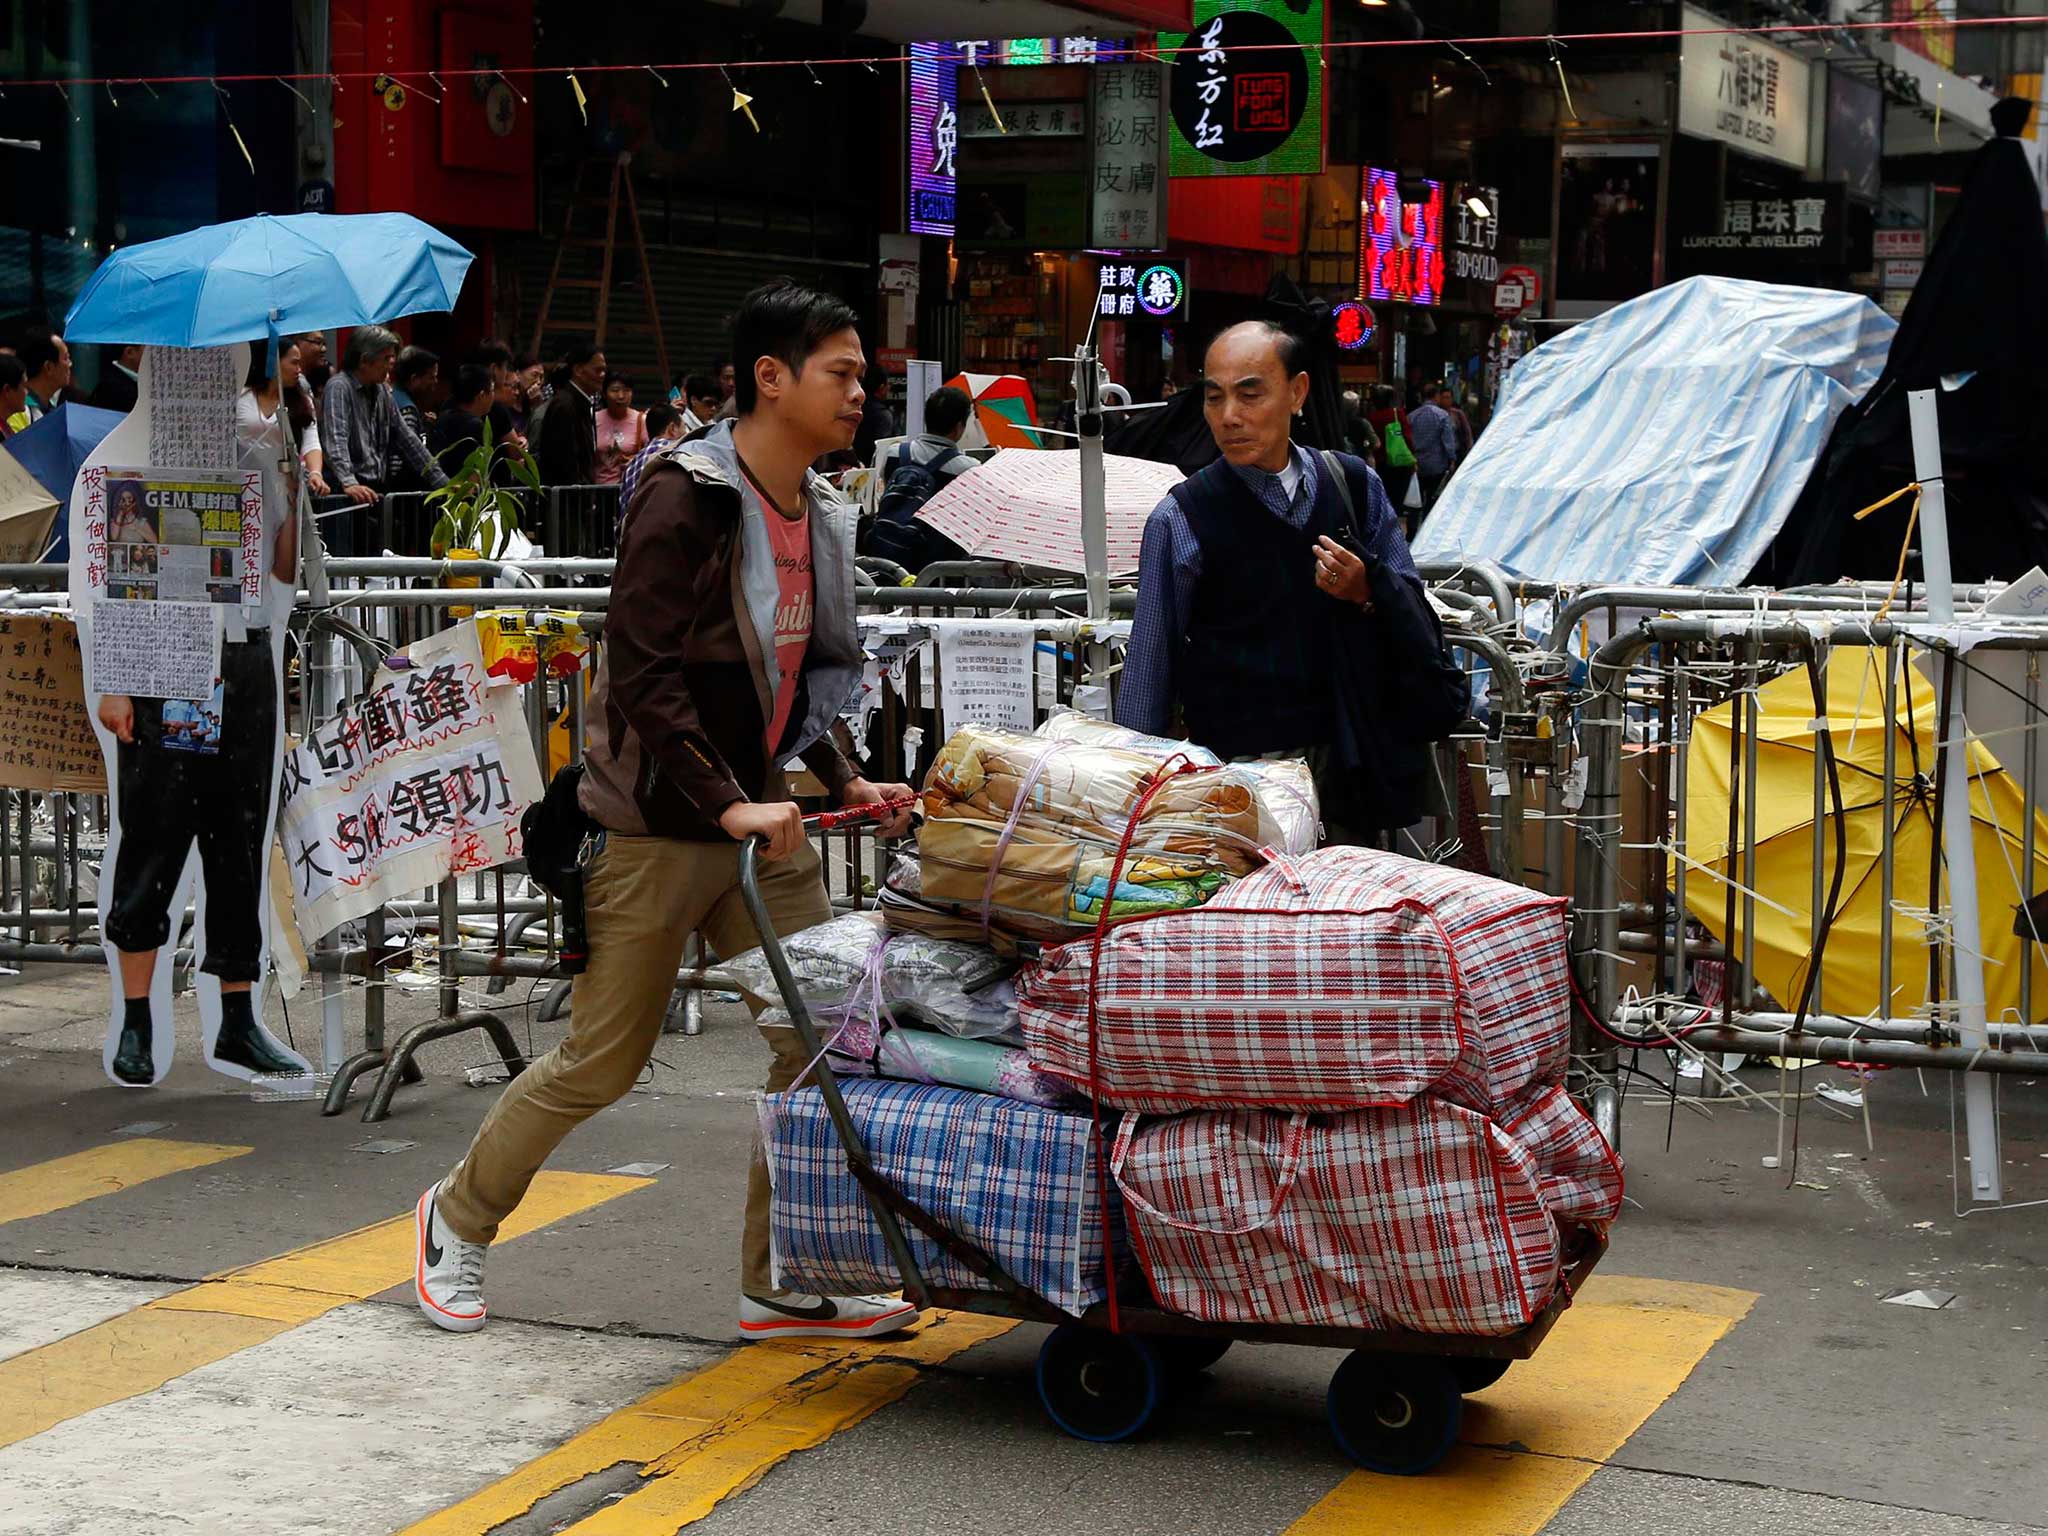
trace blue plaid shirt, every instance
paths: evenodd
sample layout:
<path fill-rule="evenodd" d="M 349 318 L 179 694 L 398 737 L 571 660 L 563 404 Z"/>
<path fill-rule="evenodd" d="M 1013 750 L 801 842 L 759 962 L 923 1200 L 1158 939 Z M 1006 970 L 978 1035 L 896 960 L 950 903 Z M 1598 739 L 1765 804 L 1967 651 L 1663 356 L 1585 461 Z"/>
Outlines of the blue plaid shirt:
<path fill-rule="evenodd" d="M 1202 573 L 1201 548 L 1178 502 L 1169 494 L 1149 516 L 1142 541 L 1136 617 L 1117 692 L 1117 723 L 1150 735 L 1174 735 L 1175 675 L 1197 584 Z M 1251 467 L 1231 466 L 1273 515 L 1296 530 L 1306 527 L 1324 468 L 1320 454 L 1297 446 L 1291 451 L 1302 475 L 1290 499 L 1281 475 Z M 1360 538 L 1373 561 L 1420 581 L 1397 517 L 1378 476 L 1367 468 L 1368 498 L 1357 508 Z"/>

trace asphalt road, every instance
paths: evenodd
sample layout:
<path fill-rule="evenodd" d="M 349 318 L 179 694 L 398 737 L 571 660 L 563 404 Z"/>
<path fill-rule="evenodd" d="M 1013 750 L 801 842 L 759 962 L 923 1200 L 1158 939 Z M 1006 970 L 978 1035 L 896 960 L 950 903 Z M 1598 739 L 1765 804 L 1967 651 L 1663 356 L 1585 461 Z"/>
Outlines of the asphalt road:
<path fill-rule="evenodd" d="M 2048 1207 L 1955 1213 L 1947 1081 L 1891 1072 L 1872 1081 L 1870 1125 L 1802 1100 L 1797 1168 L 1765 1169 L 1779 1134 L 1769 1107 L 1723 1099 L 1673 1107 L 1647 1091 L 1625 1111 L 1631 1199 L 1599 1278 L 1541 1354 L 1468 1404 L 1465 1447 L 1435 1476 L 1399 1481 L 1352 1473 L 1328 1439 L 1322 1400 L 1334 1353 L 1241 1346 L 1182 1396 L 1157 1435 L 1104 1448 L 1064 1439 L 1043 1420 L 1031 1384 L 1040 1329 L 991 1330 L 948 1318 L 912 1340 L 856 1351 L 733 1348 L 737 1226 L 763 1046 L 733 1010 L 714 1008 L 702 1037 L 667 1037 L 643 1086 L 575 1134 L 530 1202 L 530 1230 L 497 1246 L 489 1264 L 492 1327 L 470 1339 L 429 1331 L 409 1303 L 410 1204 L 460 1153 L 497 1088 L 467 1084 L 463 1068 L 490 1060 L 481 1037 L 442 1044 L 381 1126 L 274 1099 L 205 1072 L 189 1035 L 170 1080 L 146 1093 L 115 1088 L 99 1072 L 103 973 L 45 970 L 0 988 L 0 1533 L 432 1533 L 849 1531 L 974 1536 L 1383 1531 L 1578 1536 L 1654 1530 L 1679 1536 L 1978 1536 L 2048 1529 L 2048 1409 L 2043 1400 Z M 2048 1199 L 2048 1086 L 2008 1080 L 2002 1097 L 2009 1200 Z M 1902 1286 L 1956 1292 L 1938 1312 L 1882 1303 Z M 431 996 L 398 996 L 394 1020 L 422 1016 Z M 291 1007 L 302 1047 L 315 1010 L 309 997 Z M 1743 1080 L 1770 1094 L 1778 1074 L 1751 1069 Z M 561 1026 L 530 1026 L 541 1049 Z"/>

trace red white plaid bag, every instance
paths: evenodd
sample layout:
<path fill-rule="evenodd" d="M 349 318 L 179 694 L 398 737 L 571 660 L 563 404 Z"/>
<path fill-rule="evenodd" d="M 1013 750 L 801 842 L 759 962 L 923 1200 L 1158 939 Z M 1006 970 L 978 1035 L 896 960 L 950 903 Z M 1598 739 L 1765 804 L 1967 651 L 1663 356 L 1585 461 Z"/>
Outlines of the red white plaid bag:
<path fill-rule="evenodd" d="M 1486 1117 L 1458 1106 L 1423 1098 L 1405 1106 L 1317 1118 L 1257 1110 L 1198 1112 L 1143 1124 L 1126 1115 L 1111 1158 L 1140 1264 L 1161 1307 L 1205 1321 L 1290 1323 L 1480 1335 L 1504 1334 L 1526 1324 L 1551 1300 L 1561 1269 L 1560 1240 L 1535 1161 L 1521 1144 Z"/>
<path fill-rule="evenodd" d="M 1529 1153 L 1537 1172 L 1540 1193 L 1551 1214 L 1559 1220 L 1604 1228 L 1619 1214 L 1625 1187 L 1621 1162 L 1591 1120 L 1561 1086 L 1532 1087 L 1497 1116 L 1500 1126 Z"/>
<path fill-rule="evenodd" d="M 1333 848 L 1297 858 L 1279 858 L 1199 909 L 1122 925 L 1103 936 L 1101 974 L 1094 974 L 1089 939 L 1049 949 L 1017 978 L 1026 1043 L 1034 1063 L 1121 1108 L 1160 1113 L 1207 1107 L 1274 1107 L 1322 1111 L 1402 1104 L 1428 1093 L 1488 1112 L 1533 1084 L 1562 1078 L 1570 1025 L 1564 901 L 1491 879 L 1374 850 Z M 1088 1022 L 1090 981 L 1095 984 L 1097 1062 L 1091 1072 Z"/>

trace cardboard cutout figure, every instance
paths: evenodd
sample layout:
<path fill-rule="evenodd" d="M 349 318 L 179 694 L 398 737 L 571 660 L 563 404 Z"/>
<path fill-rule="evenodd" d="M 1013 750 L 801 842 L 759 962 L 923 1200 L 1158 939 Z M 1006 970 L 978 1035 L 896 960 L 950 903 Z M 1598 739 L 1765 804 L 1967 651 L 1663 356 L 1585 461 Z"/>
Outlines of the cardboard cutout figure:
<path fill-rule="evenodd" d="M 100 924 L 114 986 L 103 1064 L 115 1082 L 141 1088 L 162 1080 L 173 1054 L 172 990 L 178 919 L 188 899 L 195 901 L 191 940 L 206 1059 L 217 1071 L 245 1080 L 312 1069 L 264 1028 L 259 1014 L 270 949 L 270 856 L 283 745 L 282 652 L 296 584 L 298 456 L 289 424 L 250 418 L 237 432 L 237 402 L 252 354 L 247 347 L 145 350 L 137 408 L 86 458 L 70 501 L 71 583 L 84 659 L 86 704 L 107 763 L 112 824 L 100 892 Z"/>

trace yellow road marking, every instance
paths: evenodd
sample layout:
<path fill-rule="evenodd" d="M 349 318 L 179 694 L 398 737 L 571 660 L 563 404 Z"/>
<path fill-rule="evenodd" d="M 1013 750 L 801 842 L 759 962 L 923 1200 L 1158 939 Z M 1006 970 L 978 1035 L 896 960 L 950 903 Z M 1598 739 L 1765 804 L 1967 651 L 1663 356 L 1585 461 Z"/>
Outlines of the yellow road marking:
<path fill-rule="evenodd" d="M 145 1136 L 102 1145 L 80 1152 L 0 1174 L 0 1225 L 46 1214 L 110 1194 L 168 1175 L 247 1155 L 251 1147 L 170 1141 Z"/>
<path fill-rule="evenodd" d="M 1755 1293 L 1687 1283 L 1594 1276 L 1532 1359 L 1516 1364 L 1499 1384 L 1466 1401 L 1461 1444 L 1433 1474 L 1419 1480 L 1355 1472 L 1289 1528 L 1285 1536 L 1335 1536 L 1398 1530 L 1405 1536 L 1533 1536 L 1689 1375 L 1711 1347 L 1748 1313 Z"/>
<path fill-rule="evenodd" d="M 217 1276 L 83 1331 L 0 1362 L 0 1447 L 11 1445 L 89 1411 L 155 1390 L 166 1382 L 410 1279 L 414 1264 L 414 1217 L 410 1214 Z M 499 1241 L 515 1238 L 653 1183 L 650 1179 L 608 1175 L 541 1173 L 516 1212 L 501 1226 Z"/>
<path fill-rule="evenodd" d="M 1017 1326 L 1009 1320 L 942 1311 L 913 1336 L 840 1346 L 826 1341 L 750 1345 L 610 1416 L 568 1442 L 456 1505 L 410 1527 L 400 1536 L 480 1536 L 530 1511 L 540 1500 L 595 1473 L 623 1464 L 642 1467 L 643 1486 L 567 1529 L 574 1536 L 642 1536 L 654 1532 L 670 1533 L 703 1517 L 722 1500 L 752 1485 L 791 1453 L 814 1446 L 905 1394 L 922 1366 L 934 1365 Z"/>

